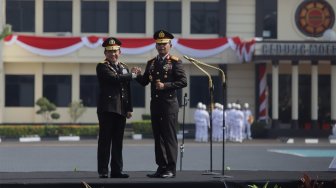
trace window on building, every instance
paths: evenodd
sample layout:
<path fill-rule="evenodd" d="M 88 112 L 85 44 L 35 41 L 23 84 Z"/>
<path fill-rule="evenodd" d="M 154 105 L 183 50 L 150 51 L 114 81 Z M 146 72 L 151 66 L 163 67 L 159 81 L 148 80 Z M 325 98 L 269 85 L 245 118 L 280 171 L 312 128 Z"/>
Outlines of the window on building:
<path fill-rule="evenodd" d="M 323 128 L 324 125 L 329 124 L 330 124 L 331 120 L 331 79 L 330 75 L 319 75 L 318 80 L 318 119 L 320 127 L 321 128 Z"/>
<path fill-rule="evenodd" d="M 57 107 L 66 107 L 72 102 L 71 99 L 72 92 L 71 91 L 72 87 L 71 80 L 71 76 L 69 75 L 44 75 L 43 78 L 43 96 L 47 98 L 50 102 L 54 103 Z"/>
<path fill-rule="evenodd" d="M 277 37 L 277 0 L 257 0 L 256 3 L 256 36 L 265 38 L 276 39 Z"/>
<path fill-rule="evenodd" d="M 311 127 L 311 75 L 305 75 L 301 74 L 299 77 L 299 91 L 298 96 L 299 100 L 298 103 L 299 111 L 298 109 L 299 117 L 299 127 L 302 129 Z M 330 80 L 330 76 L 324 75 L 319 75 L 318 80 L 318 89 L 319 93 L 318 100 L 318 121 L 321 126 L 325 123 L 330 121 L 330 111 L 331 107 L 330 104 L 331 93 L 330 86 L 331 82 Z M 291 107 L 292 103 L 291 96 L 291 75 L 285 75 L 281 74 L 283 75 L 279 75 L 279 88 L 282 88 L 279 91 L 279 122 L 289 124 L 291 119 Z M 267 77 L 268 93 L 269 91 L 268 103 L 269 113 L 270 117 L 273 117 L 272 112 L 272 75 L 269 74 Z"/>
<path fill-rule="evenodd" d="M 35 0 L 9 0 L 11 1 L 6 1 L 6 23 L 12 25 L 12 30 L 16 32 L 34 32 L 35 30 Z"/>
<path fill-rule="evenodd" d="M 44 22 L 43 24 L 44 28 L 44 32 L 72 32 L 72 1 L 61 1 L 49 0 L 45 0 L 44 3 Z"/>
<path fill-rule="evenodd" d="M 145 107 L 145 87 L 144 87 L 138 83 L 133 81 L 134 82 L 130 82 L 131 88 L 131 94 L 133 107 Z"/>
<path fill-rule="evenodd" d="M 279 97 L 278 111 L 279 119 L 279 123 L 284 124 L 290 124 L 291 118 L 291 106 L 292 102 L 291 89 L 291 75 L 287 74 L 280 74 L 279 77 L 279 88 L 281 88 L 278 93 Z M 272 106 L 272 94 L 273 96 L 272 89 L 273 86 L 272 81 L 272 75 L 268 73 L 267 77 L 268 97 L 268 107 L 269 117 L 273 117 Z M 299 109 L 300 113 L 304 113 L 303 109 Z M 303 104 L 302 106 L 304 108 L 305 108 Z M 300 90 L 301 92 L 301 88 L 300 86 Z"/>
<path fill-rule="evenodd" d="M 123 1 L 122 1 L 118 1 L 117 4 L 117 32 L 120 33 L 145 33 L 146 17 L 145 19 L 146 9 L 146 3 L 144 2 Z"/>
<path fill-rule="evenodd" d="M 100 33 L 108 33 L 109 17 L 109 2 L 107 1 L 82 1 L 81 4 L 81 32 Z"/>
<path fill-rule="evenodd" d="M 204 76 L 191 76 L 190 79 L 190 107 L 192 108 L 196 108 L 198 102 L 201 102 L 205 104 L 210 104 L 210 97 L 209 84 L 208 77 Z M 222 87 L 221 80 L 219 76 L 213 76 L 212 79 L 214 87 L 214 102 L 218 102 L 222 104 L 223 92 Z"/>
<path fill-rule="evenodd" d="M 5 78 L 5 106 L 10 107 L 33 107 L 35 102 L 34 101 L 34 75 L 6 75 Z"/>
<path fill-rule="evenodd" d="M 99 91 L 99 87 L 97 77 L 96 75 L 81 75 L 80 78 L 80 98 L 85 106 L 90 107 L 96 107 L 97 105 L 97 100 Z"/>
<path fill-rule="evenodd" d="M 190 16 L 191 22 L 191 27 L 190 29 L 192 34 L 218 34 L 219 32 L 219 3 L 217 2 L 191 2 L 191 18 Z"/>
<path fill-rule="evenodd" d="M 279 122 L 285 124 L 290 124 L 291 122 L 291 111 L 292 101 L 291 90 L 292 92 L 291 86 L 292 78 L 290 74 L 280 74 L 279 77 L 279 88 L 282 88 L 280 89 L 279 90 L 279 106 L 278 110 L 279 114 Z"/>
<path fill-rule="evenodd" d="M 161 30 L 159 29 L 164 29 L 172 33 L 181 33 L 181 2 L 155 2 L 154 7 L 154 31 Z"/>

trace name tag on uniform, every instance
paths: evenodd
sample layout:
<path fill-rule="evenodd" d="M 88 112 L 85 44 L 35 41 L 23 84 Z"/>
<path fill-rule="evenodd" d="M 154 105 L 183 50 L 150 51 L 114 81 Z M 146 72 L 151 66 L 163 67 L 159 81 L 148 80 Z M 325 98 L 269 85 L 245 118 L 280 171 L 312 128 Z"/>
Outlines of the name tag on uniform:
<path fill-rule="evenodd" d="M 128 74 L 127 69 L 123 69 L 122 72 L 122 74 L 127 74 L 127 72 Z"/>

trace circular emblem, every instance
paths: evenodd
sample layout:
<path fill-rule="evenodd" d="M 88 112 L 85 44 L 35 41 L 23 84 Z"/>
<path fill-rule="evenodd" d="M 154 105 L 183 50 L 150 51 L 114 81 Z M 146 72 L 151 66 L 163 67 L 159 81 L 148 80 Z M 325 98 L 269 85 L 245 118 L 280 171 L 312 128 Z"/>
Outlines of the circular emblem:
<path fill-rule="evenodd" d="M 159 34 L 159 38 L 164 38 L 165 36 L 164 32 L 162 30 Z"/>
<path fill-rule="evenodd" d="M 298 28 L 301 32 L 307 36 L 314 37 L 319 37 L 328 29 L 333 27 L 335 20 L 335 15 L 333 9 L 329 3 L 323 0 L 306 0 L 301 3 L 297 9 L 295 14 L 295 18 L 296 24 Z"/>
<path fill-rule="evenodd" d="M 111 45 L 115 44 L 115 42 L 113 39 L 109 41 L 109 44 L 113 44 Z"/>

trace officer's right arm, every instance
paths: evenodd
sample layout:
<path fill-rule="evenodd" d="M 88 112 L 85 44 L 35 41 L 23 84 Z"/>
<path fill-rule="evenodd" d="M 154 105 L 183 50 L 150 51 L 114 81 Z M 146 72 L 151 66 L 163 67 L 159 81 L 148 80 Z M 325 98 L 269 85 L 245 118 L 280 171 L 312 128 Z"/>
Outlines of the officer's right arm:
<path fill-rule="evenodd" d="M 105 63 L 98 63 L 97 68 L 96 66 L 96 71 L 98 78 L 106 81 L 114 83 L 118 83 L 131 80 L 132 78 L 132 77 L 131 73 L 127 74 L 119 75 L 111 70 Z"/>
<path fill-rule="evenodd" d="M 142 76 L 141 74 L 137 76 L 136 81 L 143 86 L 144 86 L 148 85 L 150 81 L 149 78 L 149 74 L 150 62 L 147 62 L 146 68 L 144 73 Z"/>

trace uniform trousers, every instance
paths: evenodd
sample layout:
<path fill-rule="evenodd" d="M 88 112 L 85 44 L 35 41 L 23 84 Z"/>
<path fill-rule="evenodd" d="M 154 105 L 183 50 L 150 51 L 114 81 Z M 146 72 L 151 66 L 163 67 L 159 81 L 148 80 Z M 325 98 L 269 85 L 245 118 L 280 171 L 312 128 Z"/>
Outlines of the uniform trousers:
<path fill-rule="evenodd" d="M 98 174 L 108 174 L 108 169 L 109 163 L 110 161 L 111 174 L 117 174 L 121 172 L 123 167 L 123 159 L 122 155 L 123 141 L 124 132 L 126 121 L 126 117 L 115 113 L 109 112 L 98 113 L 99 125 L 99 132 L 97 157 L 98 161 Z M 112 149 L 111 147 L 112 144 Z"/>
<path fill-rule="evenodd" d="M 155 159 L 158 166 L 158 171 L 165 169 L 171 171 L 175 174 L 176 172 L 176 166 L 178 151 L 178 143 L 176 133 L 176 127 L 178 124 L 178 113 L 173 113 L 171 114 L 152 114 L 151 117 L 153 134 L 155 142 Z"/>

